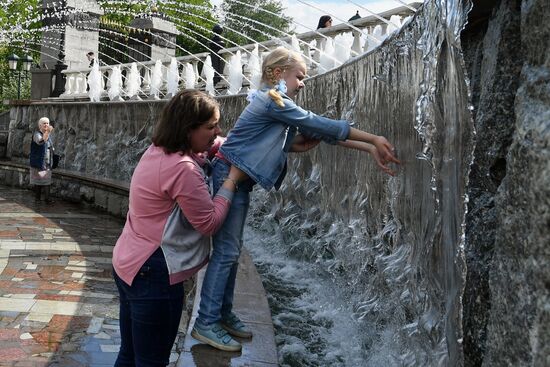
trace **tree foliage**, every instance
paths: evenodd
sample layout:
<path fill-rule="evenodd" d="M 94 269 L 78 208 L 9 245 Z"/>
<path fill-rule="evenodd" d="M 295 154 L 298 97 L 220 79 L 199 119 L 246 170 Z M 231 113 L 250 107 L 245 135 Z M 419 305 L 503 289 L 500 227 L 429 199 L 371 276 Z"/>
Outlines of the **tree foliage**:
<path fill-rule="evenodd" d="M 290 33 L 290 27 L 292 19 L 283 14 L 284 8 L 280 0 L 224 0 L 221 6 L 222 13 L 224 17 L 223 23 L 226 31 L 224 35 L 227 38 L 240 45 L 265 41 L 274 38 L 278 38 Z M 246 35 L 246 37 L 240 34 L 239 33 Z"/>
<path fill-rule="evenodd" d="M 19 82 L 19 74 L 9 70 L 7 59 L 9 55 L 14 54 L 22 58 L 25 55 L 29 55 L 36 61 L 38 61 L 40 53 L 41 22 L 40 13 L 41 0 L 28 0 L 24 1 L 14 0 L 0 0 L 0 103 L 4 100 L 17 99 L 17 90 Z M 25 78 L 26 74 L 22 73 L 23 77 L 21 80 L 21 99 L 28 99 L 30 95 L 30 79 Z M 0 104 L 0 112 L 10 108 L 9 106 Z M 21 69 L 21 64 L 20 62 L 17 69 Z"/>
<path fill-rule="evenodd" d="M 173 23 L 180 33 L 176 38 L 176 55 L 181 56 L 206 51 L 206 47 L 202 44 L 207 44 L 211 36 L 211 29 L 217 21 L 213 16 L 213 8 L 209 0 L 187 0 L 153 1 L 121 0 L 117 1 L 109 0 L 100 0 L 99 2 L 105 13 L 101 20 L 103 29 L 107 29 L 126 38 L 135 36 L 129 26 L 135 17 L 160 17 Z"/>

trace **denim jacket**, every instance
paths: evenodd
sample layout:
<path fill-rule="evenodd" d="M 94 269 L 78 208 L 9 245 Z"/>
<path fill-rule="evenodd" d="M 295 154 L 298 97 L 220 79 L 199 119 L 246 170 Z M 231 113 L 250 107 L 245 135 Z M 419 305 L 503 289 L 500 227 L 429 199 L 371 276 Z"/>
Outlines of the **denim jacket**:
<path fill-rule="evenodd" d="M 262 90 L 257 92 L 251 103 L 247 106 L 228 135 L 226 141 L 220 149 L 221 154 L 230 162 L 245 172 L 256 182 L 268 191 L 274 186 L 277 190 L 286 172 L 286 160 L 294 138 L 298 130 L 308 136 L 322 137 L 326 141 L 346 140 L 350 131 L 350 122 L 343 120 L 334 120 L 319 116 L 298 106 L 287 96 L 283 94 L 284 107 L 279 107 L 267 94 L 267 90 Z"/>

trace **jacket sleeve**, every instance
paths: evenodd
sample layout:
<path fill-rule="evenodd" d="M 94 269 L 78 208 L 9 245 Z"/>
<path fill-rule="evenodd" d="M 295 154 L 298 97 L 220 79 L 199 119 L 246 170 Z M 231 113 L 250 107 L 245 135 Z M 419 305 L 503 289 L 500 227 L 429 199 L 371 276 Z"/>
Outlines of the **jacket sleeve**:
<path fill-rule="evenodd" d="M 233 194 L 231 191 L 221 188 L 213 199 L 212 199 L 203 175 L 200 168 L 191 162 L 181 161 L 178 165 L 178 173 L 172 176 L 165 189 L 168 195 L 175 199 L 182 210 L 183 214 L 194 228 L 203 235 L 212 235 L 221 227 L 230 207 Z"/>
<path fill-rule="evenodd" d="M 307 111 L 296 105 L 292 100 L 284 99 L 285 107 L 281 108 L 271 102 L 268 110 L 272 117 L 278 121 L 297 128 L 307 136 L 313 136 L 320 139 L 329 141 L 334 140 L 340 141 L 348 138 L 350 131 L 350 123 L 345 120 L 335 120 L 317 115 L 310 111 Z"/>
<path fill-rule="evenodd" d="M 41 145 L 45 143 L 45 141 L 43 139 L 43 135 L 39 132 L 35 132 L 33 135 L 33 141 L 37 144 Z"/>

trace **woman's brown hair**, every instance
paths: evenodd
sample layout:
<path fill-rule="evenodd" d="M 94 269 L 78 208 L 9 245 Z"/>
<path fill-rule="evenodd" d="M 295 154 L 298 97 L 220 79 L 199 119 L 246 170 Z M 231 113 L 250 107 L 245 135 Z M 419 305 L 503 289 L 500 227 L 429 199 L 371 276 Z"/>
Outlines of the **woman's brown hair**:
<path fill-rule="evenodd" d="M 190 132 L 210 120 L 219 106 L 218 102 L 212 97 L 198 90 L 183 90 L 174 96 L 163 109 L 159 120 L 156 125 L 152 140 L 155 145 L 163 148 L 166 153 L 173 153 L 177 152 L 186 153 L 191 150 Z"/>

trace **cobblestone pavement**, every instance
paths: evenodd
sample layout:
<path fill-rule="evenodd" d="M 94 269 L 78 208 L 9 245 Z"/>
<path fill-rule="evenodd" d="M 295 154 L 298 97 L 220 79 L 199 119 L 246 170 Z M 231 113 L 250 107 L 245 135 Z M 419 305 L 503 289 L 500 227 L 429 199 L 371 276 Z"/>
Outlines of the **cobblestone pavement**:
<path fill-rule="evenodd" d="M 120 343 L 118 321 L 118 296 L 111 272 L 111 256 L 113 247 L 122 229 L 124 221 L 83 206 L 59 201 L 52 204 L 36 203 L 32 191 L 0 186 L 0 366 L 36 367 L 41 366 L 88 366 L 92 367 L 113 366 Z M 178 346 L 183 345 L 183 336 L 179 335 L 171 358 L 172 366 L 178 357 Z"/>

